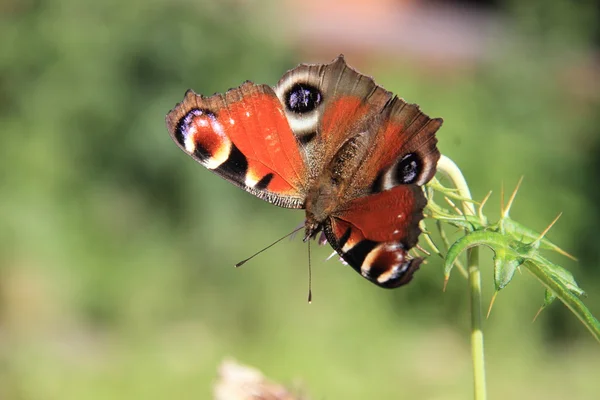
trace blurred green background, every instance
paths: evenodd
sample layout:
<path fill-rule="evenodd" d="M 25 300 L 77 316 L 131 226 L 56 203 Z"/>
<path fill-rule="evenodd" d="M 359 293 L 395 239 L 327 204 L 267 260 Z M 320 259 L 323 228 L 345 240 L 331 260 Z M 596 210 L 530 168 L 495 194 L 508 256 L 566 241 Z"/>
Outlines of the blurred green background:
<path fill-rule="evenodd" d="M 554 255 L 550 258 L 571 270 L 587 294 L 586 304 L 600 316 L 599 175 L 600 170 L 598 8 L 595 2 L 541 1 L 440 2 L 377 1 L 380 10 L 390 7 L 405 15 L 431 15 L 426 33 L 478 49 L 474 54 L 443 56 L 451 44 L 438 40 L 420 45 L 421 32 L 385 35 L 389 38 L 410 38 L 402 42 L 344 40 L 344 27 L 359 38 L 371 38 L 380 15 L 364 13 L 366 1 L 332 2 L 329 7 L 271 1 L 150 1 L 0 0 L 0 399 L 210 399 L 218 365 L 228 355 L 255 366 L 277 381 L 297 384 L 314 399 L 464 399 L 472 396 L 466 281 L 457 273 L 443 294 L 441 263 L 433 256 L 409 286 L 393 291 L 380 290 L 337 261 L 321 261 L 331 252 L 327 246 L 313 251 L 313 304 L 307 305 L 307 254 L 301 240 L 285 241 L 237 271 L 231 266 L 287 232 L 303 220 L 303 212 L 278 209 L 243 192 L 199 166 L 176 147 L 165 128 L 164 117 L 189 87 L 204 95 L 226 90 L 247 80 L 274 85 L 282 74 L 300 62 L 327 62 L 343 52 L 349 64 L 376 78 L 378 83 L 446 121 L 439 134 L 439 148 L 462 167 L 476 199 L 494 190 L 488 210 L 495 218 L 501 183 L 511 189 L 522 174 L 526 178 L 511 215 L 533 229 L 541 230 L 560 212 L 565 213 L 548 237 L 579 258 L 578 263 Z M 552 304 L 533 325 L 530 321 L 543 301 L 543 289 L 526 271 L 501 293 L 485 326 L 490 398 L 598 399 L 600 352 L 596 342 L 562 304 Z M 479 38 L 476 31 L 453 35 L 469 25 L 457 15 L 495 28 Z M 490 262 L 483 264 L 485 302 L 492 294 Z M 360 27 L 343 21 L 353 15 L 374 23 Z"/>

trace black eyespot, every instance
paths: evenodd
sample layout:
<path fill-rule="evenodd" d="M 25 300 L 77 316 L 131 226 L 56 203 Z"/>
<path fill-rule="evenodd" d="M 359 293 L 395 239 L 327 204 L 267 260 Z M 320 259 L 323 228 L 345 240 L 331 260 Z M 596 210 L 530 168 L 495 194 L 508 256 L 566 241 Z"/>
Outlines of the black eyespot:
<path fill-rule="evenodd" d="M 185 147 L 185 142 L 188 131 L 193 122 L 195 118 L 205 116 L 210 119 L 216 120 L 216 115 L 211 111 L 207 109 L 193 108 L 179 120 L 176 126 L 174 134 L 176 140 L 181 146 Z"/>
<path fill-rule="evenodd" d="M 314 110 L 322 101 L 322 96 L 320 91 L 316 88 L 308 84 L 302 83 L 297 83 L 290 88 L 285 95 L 287 109 L 296 113 L 306 113 Z"/>
<path fill-rule="evenodd" d="M 403 157 L 397 165 L 395 169 L 394 179 L 401 184 L 412 184 L 418 179 L 420 171 L 421 171 L 422 163 L 418 155 L 414 153 L 410 153 Z"/>

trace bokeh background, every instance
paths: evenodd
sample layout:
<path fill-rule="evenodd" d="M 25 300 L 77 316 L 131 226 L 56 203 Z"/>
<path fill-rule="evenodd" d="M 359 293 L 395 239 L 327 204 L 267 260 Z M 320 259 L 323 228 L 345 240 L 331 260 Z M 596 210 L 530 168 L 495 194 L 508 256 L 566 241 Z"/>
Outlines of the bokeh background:
<path fill-rule="evenodd" d="M 247 194 L 205 170 L 177 148 L 166 131 L 164 117 L 189 87 L 205 95 L 223 91 L 247 80 L 272 84 L 299 62 L 328 62 L 343 52 L 349 64 L 376 78 L 376 82 L 446 121 L 439 134 L 439 148 L 461 166 L 477 199 L 494 189 L 488 210 L 492 218 L 498 215 L 500 185 L 512 188 L 522 174 L 526 178 L 511 215 L 533 229 L 541 230 L 561 211 L 563 216 L 548 237 L 579 258 L 579 263 L 555 255 L 550 258 L 571 270 L 588 294 L 586 303 L 597 317 L 600 313 L 600 190 L 598 184 L 600 161 L 599 1 L 412 1 L 406 0 L 324 1 L 74 0 L 0 0 L 0 399 L 210 399 L 218 363 L 230 356 L 255 366 L 274 379 L 295 386 L 314 399 L 464 399 L 472 396 L 467 282 L 457 273 L 443 294 L 441 264 L 433 256 L 409 286 L 391 292 L 377 288 L 335 260 L 324 262 L 330 248 L 313 249 L 313 304 L 307 305 L 307 250 L 300 240 L 285 241 L 237 271 L 231 266 L 292 229 L 303 220 L 303 212 L 278 209 Z M 485 328 L 490 398 L 597 399 L 600 391 L 600 348 L 582 326 L 559 302 L 531 321 L 543 299 L 543 288 L 525 271 L 500 295 Z M 489 261 L 483 267 L 485 302 L 494 291 Z"/>

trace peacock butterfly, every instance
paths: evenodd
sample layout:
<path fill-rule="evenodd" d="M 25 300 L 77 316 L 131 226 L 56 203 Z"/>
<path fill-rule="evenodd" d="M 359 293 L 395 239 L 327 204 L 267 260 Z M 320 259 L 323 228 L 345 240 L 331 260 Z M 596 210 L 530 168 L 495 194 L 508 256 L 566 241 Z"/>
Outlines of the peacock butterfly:
<path fill-rule="evenodd" d="M 322 231 L 330 244 L 346 263 L 368 280 L 384 288 L 394 288 L 409 282 L 423 259 L 408 256 L 408 250 L 416 245 L 421 232 L 419 226 L 426 200 L 421 186 L 434 176 L 439 155 L 435 134 L 442 124 L 442 118 L 431 119 L 419 110 L 419 105 L 407 103 L 374 83 L 372 78 L 359 73 L 345 63 L 342 55 L 329 64 L 317 65 L 301 64 L 284 75 L 275 87 L 247 82 L 222 94 L 205 97 L 188 90 L 182 102 L 176 105 L 166 116 L 166 123 L 171 136 L 181 149 L 210 170 L 250 193 L 277 206 L 306 210 L 304 241 L 315 238 Z"/>

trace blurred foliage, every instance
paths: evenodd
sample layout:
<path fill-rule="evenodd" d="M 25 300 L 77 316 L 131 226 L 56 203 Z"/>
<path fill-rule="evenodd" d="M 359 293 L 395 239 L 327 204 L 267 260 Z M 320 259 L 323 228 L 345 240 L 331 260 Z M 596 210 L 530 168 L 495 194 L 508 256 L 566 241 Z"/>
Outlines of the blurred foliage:
<path fill-rule="evenodd" d="M 218 363 L 229 354 L 256 366 L 278 381 L 300 379 L 314 398 L 396 398 L 399 392 L 417 398 L 466 398 L 471 392 L 467 322 L 466 283 L 456 276 L 442 294 L 442 264 L 432 257 L 408 288 L 384 292 L 335 261 L 320 262 L 330 251 L 324 248 L 313 253 L 315 302 L 306 305 L 306 248 L 297 241 L 283 243 L 237 271 L 230 266 L 291 229 L 304 218 L 302 212 L 277 209 L 246 194 L 200 167 L 175 147 L 165 129 L 164 116 L 190 87 L 203 94 L 223 91 L 247 79 L 274 84 L 284 71 L 302 60 L 271 32 L 263 12 L 272 6 L 270 2 L 146 1 L 0 0 L 0 123 L 3 131 L 0 154 L 0 399 L 208 398 Z M 596 24 L 589 8 L 558 0 L 522 8 L 519 1 L 506 5 L 506 17 L 521 29 L 498 46 L 495 59 L 450 78 L 412 65 L 378 64 L 363 72 L 376 76 L 379 83 L 446 121 L 440 133 L 440 149 L 462 166 L 476 198 L 527 175 L 514 216 L 526 225 L 541 230 L 562 210 L 565 214 L 548 237 L 583 260 L 568 265 L 589 297 L 585 302 L 596 315 L 600 311 L 598 260 L 598 164 L 600 144 L 596 100 L 579 96 L 564 72 L 581 61 Z M 577 320 L 556 303 L 530 325 L 543 292 L 532 279 L 522 279 L 503 291 L 486 326 L 490 393 L 495 396 L 595 399 L 598 349 Z M 487 298 L 493 293 L 492 264 L 483 267 Z"/>

